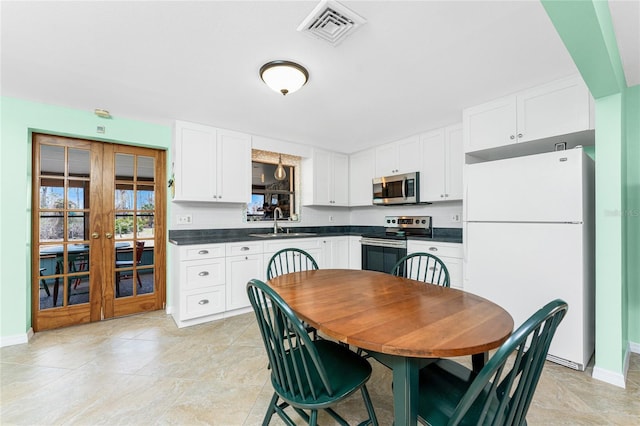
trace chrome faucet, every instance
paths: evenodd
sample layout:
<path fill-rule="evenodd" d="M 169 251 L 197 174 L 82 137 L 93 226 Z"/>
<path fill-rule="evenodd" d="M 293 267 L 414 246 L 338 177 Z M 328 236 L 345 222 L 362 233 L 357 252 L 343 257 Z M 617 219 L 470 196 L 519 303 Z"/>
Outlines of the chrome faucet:
<path fill-rule="evenodd" d="M 274 216 L 274 226 L 273 233 L 276 234 L 278 233 L 278 228 L 279 230 L 277 223 L 278 215 L 279 213 L 280 219 L 283 219 L 283 215 L 282 211 L 280 207 L 276 207 L 273 212 Z"/>

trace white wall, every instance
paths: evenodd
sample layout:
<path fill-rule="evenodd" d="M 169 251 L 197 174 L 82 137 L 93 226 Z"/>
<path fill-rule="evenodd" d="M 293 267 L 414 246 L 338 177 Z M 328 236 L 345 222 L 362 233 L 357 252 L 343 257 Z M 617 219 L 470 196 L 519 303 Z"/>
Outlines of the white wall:
<path fill-rule="evenodd" d="M 399 216 L 403 215 L 418 216 L 432 216 L 433 220 L 433 227 L 442 228 L 461 228 L 462 205 L 462 201 L 452 201 L 425 205 L 378 206 L 362 207 L 352 208 L 350 214 L 350 224 L 356 225 L 384 226 L 384 216 Z M 452 219 L 454 215 L 458 215 L 459 221 L 455 223 Z"/>

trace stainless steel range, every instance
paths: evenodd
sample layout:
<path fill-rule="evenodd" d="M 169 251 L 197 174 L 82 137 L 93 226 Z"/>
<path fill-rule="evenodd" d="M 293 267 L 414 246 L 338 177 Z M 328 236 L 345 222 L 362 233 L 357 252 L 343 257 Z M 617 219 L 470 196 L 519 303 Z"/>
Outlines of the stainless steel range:
<path fill-rule="evenodd" d="M 416 235 L 431 237 L 433 232 L 431 222 L 431 216 L 385 216 L 385 233 L 363 235 L 361 240 L 362 252 L 362 269 L 379 271 L 389 273 L 398 261 L 407 254 L 407 236 Z"/>

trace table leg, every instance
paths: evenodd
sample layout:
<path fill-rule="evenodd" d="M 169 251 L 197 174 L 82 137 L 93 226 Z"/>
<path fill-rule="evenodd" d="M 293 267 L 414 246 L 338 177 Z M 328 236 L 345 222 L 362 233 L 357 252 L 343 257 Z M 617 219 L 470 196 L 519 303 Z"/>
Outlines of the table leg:
<path fill-rule="evenodd" d="M 424 360 L 417 358 L 394 356 L 372 352 L 368 352 L 375 358 L 385 365 L 392 369 L 393 377 L 394 418 L 394 426 L 417 426 L 417 421 L 418 398 L 419 380 L 419 370 L 424 363 Z"/>
<path fill-rule="evenodd" d="M 482 369 L 488 360 L 488 352 L 482 352 L 484 353 L 474 354 L 472 356 L 472 370 L 477 373 L 478 372 Z"/>

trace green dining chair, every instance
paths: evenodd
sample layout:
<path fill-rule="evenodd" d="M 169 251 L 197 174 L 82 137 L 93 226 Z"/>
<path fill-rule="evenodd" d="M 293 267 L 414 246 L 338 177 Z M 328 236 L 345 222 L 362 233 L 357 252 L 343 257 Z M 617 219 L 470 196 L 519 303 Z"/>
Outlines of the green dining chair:
<path fill-rule="evenodd" d="M 438 359 L 421 369 L 419 378 L 420 388 L 418 412 L 420 419 L 431 425 L 526 425 L 526 415 L 542 372 L 550 344 L 557 328 L 567 312 L 568 306 L 563 300 L 558 299 L 549 303 L 535 313 L 516 330 L 501 346 L 489 361 L 477 374 L 452 360 Z"/>
<path fill-rule="evenodd" d="M 310 254 L 303 250 L 295 248 L 285 248 L 275 253 L 268 262 L 267 271 L 267 281 L 278 276 L 289 273 L 310 270 L 319 270 L 316 260 Z M 312 334 L 315 340 L 318 337 L 316 329 L 308 324 L 303 323 L 308 333 Z"/>
<path fill-rule="evenodd" d="M 398 261 L 391 271 L 392 275 L 399 276 L 442 286 L 446 287 L 450 287 L 450 280 L 448 271 L 444 263 L 437 257 L 431 254 L 422 252 L 413 253 L 402 258 Z"/>
<path fill-rule="evenodd" d="M 348 425 L 344 418 L 331 408 L 360 389 L 369 418 L 359 425 L 377 425 L 377 419 L 366 386 L 372 371 L 370 364 L 347 348 L 328 340 L 311 340 L 301 321 L 281 297 L 267 285 L 256 279 L 247 282 L 247 292 L 254 311 L 268 357 L 272 384 L 274 392 L 262 424 L 267 426 L 276 412 L 287 425 L 296 425 L 284 409 L 290 406 L 310 425 L 317 425 L 318 410 L 323 409 L 341 425 Z"/>
<path fill-rule="evenodd" d="M 286 248 L 275 253 L 268 262 L 267 271 L 267 281 L 278 276 L 289 273 L 310 270 L 315 270 L 319 269 L 316 261 L 310 254 L 303 250 L 295 248 Z"/>

